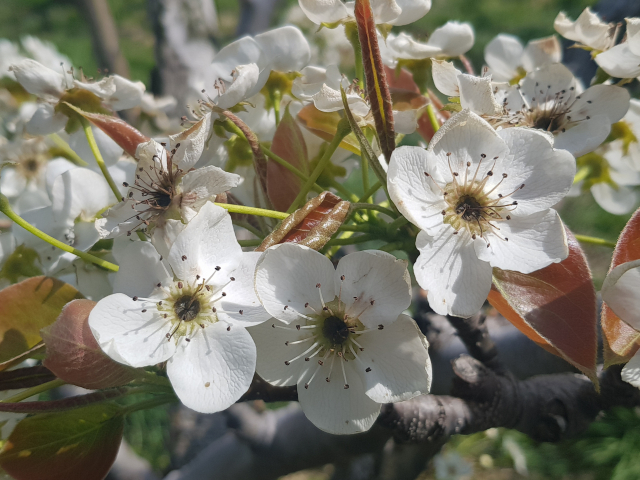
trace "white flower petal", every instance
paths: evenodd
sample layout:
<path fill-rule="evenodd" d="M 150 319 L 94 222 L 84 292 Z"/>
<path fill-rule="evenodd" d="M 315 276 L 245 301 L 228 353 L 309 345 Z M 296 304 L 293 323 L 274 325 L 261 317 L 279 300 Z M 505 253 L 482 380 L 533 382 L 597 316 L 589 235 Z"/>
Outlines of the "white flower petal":
<path fill-rule="evenodd" d="M 61 73 L 53 70 L 31 59 L 26 58 L 15 64 L 11 65 L 9 69 L 14 73 L 17 80 L 28 92 L 49 101 L 57 101 L 65 89 L 65 82 Z"/>
<path fill-rule="evenodd" d="M 349 13 L 343 2 L 340 0 L 326 0 L 322 1 L 314 0 L 299 0 L 299 4 L 302 10 L 305 14 L 313 23 L 318 24 L 326 23 L 330 24 L 335 23 L 347 17 Z"/>
<path fill-rule="evenodd" d="M 116 90 L 115 82 L 113 77 L 105 77 L 100 80 L 96 82 L 82 82 L 74 79 L 74 87 L 77 88 L 89 91 L 101 99 L 106 100 L 114 94 Z"/>
<path fill-rule="evenodd" d="M 522 65 L 526 71 L 532 71 L 536 68 L 549 64 L 560 63 L 562 59 L 562 47 L 556 36 L 552 36 L 530 41 L 525 48 L 522 60 Z"/>
<path fill-rule="evenodd" d="M 558 133 L 555 138 L 554 144 L 555 148 L 567 150 L 577 158 L 595 150 L 598 146 L 604 142 L 610 133 L 611 123 L 606 115 L 594 115 L 588 119 L 584 119 L 571 126 L 564 132 Z"/>
<path fill-rule="evenodd" d="M 177 166 L 184 171 L 187 171 L 195 166 L 200 159 L 212 134 L 212 122 L 211 113 L 208 113 L 199 121 L 190 128 L 178 134 L 170 136 L 170 141 L 167 150 L 175 150 L 172 159 L 173 164 Z M 151 152 L 155 151 L 155 155 L 164 155 L 163 150 L 156 143 L 146 146 L 147 151 Z"/>
<path fill-rule="evenodd" d="M 72 221 L 81 216 L 84 221 L 93 220 L 98 213 L 113 202 L 113 193 L 102 175 L 85 168 L 76 168 L 65 171 L 54 180 L 52 188 L 52 196 L 53 212 L 60 221 L 67 219 Z"/>
<path fill-rule="evenodd" d="M 512 35 L 506 34 L 499 34 L 490 41 L 486 46 L 484 52 L 485 60 L 491 71 L 493 78 L 498 81 L 509 81 L 517 75 L 517 67 L 521 65 L 524 48 L 522 44 L 518 38 Z"/>
<path fill-rule="evenodd" d="M 488 233 L 485 239 L 476 238 L 475 249 L 479 259 L 490 263 L 492 267 L 516 271 L 527 274 L 564 260 L 568 255 L 568 246 L 564 226 L 555 210 L 549 210 L 522 217 L 512 215 L 510 220 L 497 223 L 499 230 L 498 234 Z"/>
<path fill-rule="evenodd" d="M 167 341 L 166 334 L 169 330 L 169 324 L 152 309 L 148 309 L 143 313 L 142 302 L 136 302 L 126 295 L 117 293 L 101 300 L 90 313 L 88 322 L 94 336 L 105 352 L 117 361 L 123 361 L 134 367 L 139 367 L 153 365 L 168 360 L 176 350 L 176 344 L 172 341 Z M 116 349 L 117 355 L 112 354 L 111 347 Z"/>
<path fill-rule="evenodd" d="M 396 0 L 397 5 L 400 7 L 401 11 L 400 15 L 393 20 L 388 22 L 390 25 L 401 26 L 416 22 L 418 20 L 428 13 L 431 7 L 431 0 Z"/>
<path fill-rule="evenodd" d="M 334 284 L 335 270 L 330 260 L 323 255 L 307 247 L 290 243 L 285 243 L 267 249 L 258 262 L 255 277 L 255 288 L 259 299 L 268 313 L 279 320 L 290 323 L 300 319 L 298 313 L 305 314 L 321 311 L 323 307 L 320 298 L 319 289 L 326 303 L 332 301 L 337 295 Z M 307 302 L 310 307 L 304 307 Z"/>
<path fill-rule="evenodd" d="M 27 180 L 25 176 L 19 174 L 15 168 L 5 168 L 0 171 L 0 192 L 10 198 L 16 197 L 23 192 L 27 185 Z"/>
<path fill-rule="evenodd" d="M 498 133 L 508 146 L 509 152 L 499 160 L 494 169 L 496 174 L 508 173 L 508 177 L 502 181 L 501 186 L 496 192 L 505 195 L 515 192 L 508 200 L 518 202 L 517 208 L 513 211 L 518 215 L 527 215 L 547 209 L 560 201 L 568 192 L 572 185 L 576 170 L 575 160 L 571 154 L 565 150 L 559 150 L 553 149 L 553 145 L 548 135 L 537 130 L 516 127 L 502 130 Z M 519 188 L 524 184 L 524 188 Z"/>
<path fill-rule="evenodd" d="M 634 190 L 622 185 L 612 186 L 605 182 L 601 182 L 593 185 L 590 190 L 597 203 L 605 210 L 610 213 L 617 215 L 623 215 L 633 211 L 638 201 L 638 195 Z"/>
<path fill-rule="evenodd" d="M 333 89 L 324 84 L 318 93 L 312 96 L 315 107 L 319 110 L 325 112 L 331 112 L 343 110 L 344 106 L 342 99 L 341 92 Z M 370 111 L 370 107 L 363 98 L 355 94 L 347 94 L 347 101 L 353 114 L 360 117 L 366 116 Z"/>
<path fill-rule="evenodd" d="M 378 403 L 386 403 L 404 401 L 419 395 L 428 393 L 430 389 L 432 374 L 431 364 L 428 353 L 428 341 L 420 331 L 414 320 L 406 315 L 400 315 L 396 320 L 381 331 L 374 331 L 361 335 L 358 339 L 364 350 L 357 352 L 359 357 L 363 360 L 362 364 L 356 361 L 356 365 L 364 369 L 363 365 L 370 365 L 371 371 L 363 373 L 365 382 L 367 396 Z"/>
<path fill-rule="evenodd" d="M 25 127 L 26 132 L 32 135 L 46 135 L 58 132 L 64 128 L 68 120 L 68 118 L 63 114 L 55 112 L 53 105 L 46 103 L 40 103 L 30 119 L 26 124 Z"/>
<path fill-rule="evenodd" d="M 416 131 L 418 120 L 422 113 L 422 110 L 416 109 L 410 109 L 401 111 L 393 110 L 394 129 L 396 133 L 408 135 Z"/>
<path fill-rule="evenodd" d="M 257 348 L 257 356 L 256 373 L 270 384 L 277 386 L 292 386 L 298 384 L 304 376 L 311 377 L 305 373 L 309 370 L 314 371 L 318 365 L 316 357 L 308 362 L 301 359 L 290 362 L 311 347 L 314 343 L 308 342 L 285 345 L 285 341 L 292 342 L 304 339 L 311 336 L 307 330 L 284 330 L 280 328 L 275 328 L 271 325 L 281 325 L 276 319 L 272 319 L 259 325 L 248 328 L 247 331 L 251 334 Z M 289 365 L 285 365 L 285 361 L 290 361 Z M 319 378 L 324 382 L 324 378 Z"/>
<path fill-rule="evenodd" d="M 458 76 L 462 74 L 461 71 L 454 67 L 453 63 L 439 60 L 433 60 L 432 65 L 432 73 L 435 86 L 440 92 L 449 97 L 456 97 L 460 96 L 460 90 L 458 80 Z"/>
<path fill-rule="evenodd" d="M 554 27 L 556 31 L 566 38 L 583 44 L 598 50 L 605 50 L 609 45 L 611 41 L 609 35 L 611 25 L 601 21 L 599 17 L 588 8 L 586 8 L 577 19 L 575 22 L 571 21 L 564 12 L 560 12 L 557 16 L 554 22 Z"/>
<path fill-rule="evenodd" d="M 586 116 L 599 115 L 605 115 L 611 123 L 615 123 L 624 117 L 629 108 L 630 99 L 630 95 L 627 89 L 621 87 L 610 85 L 594 85 L 589 88 L 578 96 L 571 108 L 571 112 L 572 118 L 586 118 Z"/>
<path fill-rule="evenodd" d="M 236 239 L 231 220 L 227 211 L 208 201 L 200 210 L 197 216 L 189 222 L 183 231 L 179 234 L 171 248 L 168 260 L 177 278 L 189 282 L 194 282 L 197 275 L 206 280 L 213 275 L 212 281 L 207 284 L 223 285 L 229 281 L 229 273 L 237 267 L 241 260 L 242 250 Z"/>
<path fill-rule="evenodd" d="M 621 372 L 621 377 L 623 381 L 629 383 L 637 388 L 640 388 L 640 352 L 637 352 L 631 359 L 623 368 Z"/>
<path fill-rule="evenodd" d="M 215 201 L 216 196 L 229 190 L 239 185 L 241 181 L 241 177 L 235 174 L 226 172 L 218 167 L 212 166 L 207 166 L 195 170 L 186 174 L 182 180 L 182 189 L 183 193 L 181 205 L 182 208 L 187 207 L 194 209 L 198 209 L 208 200 Z"/>
<path fill-rule="evenodd" d="M 448 57 L 456 57 L 465 53 L 471 49 L 475 40 L 473 28 L 469 23 L 462 23 L 454 21 L 450 21 L 441 27 L 435 29 L 429 38 L 428 44 L 440 49 L 440 55 Z"/>
<path fill-rule="evenodd" d="M 436 182 L 442 183 L 438 170 L 430 166 L 428 159 L 430 154 L 420 147 L 402 146 L 393 151 L 388 170 L 388 185 L 389 193 L 394 203 L 403 215 L 414 224 L 423 230 L 428 230 L 439 227 L 443 223 L 441 212 L 445 205 L 442 194 L 431 177 L 426 177 L 425 172 L 433 174 Z"/>
<path fill-rule="evenodd" d="M 108 99 L 108 103 L 114 111 L 121 111 L 139 106 L 142 102 L 142 98 L 146 89 L 144 83 L 140 82 L 133 82 L 125 78 L 118 75 L 112 75 L 113 81 L 116 89 Z"/>
<path fill-rule="evenodd" d="M 218 313 L 219 318 L 233 324 L 237 324 L 241 326 L 249 326 L 258 324 L 266 321 L 271 317 L 262 306 L 256 294 L 254 284 L 254 277 L 258 260 L 261 256 L 261 252 L 243 252 L 240 263 L 236 269 L 232 272 L 235 279 L 225 290 L 226 295 L 219 303 L 220 307 L 225 313 Z"/>
<path fill-rule="evenodd" d="M 466 74 L 458 75 L 458 79 L 460 94 L 460 103 L 463 109 L 469 109 L 473 112 L 482 115 L 492 115 L 499 114 L 502 110 L 502 106 L 499 104 L 494 96 L 490 76 L 482 77 L 478 77 Z"/>
<path fill-rule="evenodd" d="M 345 383 L 339 363 L 341 359 L 335 359 L 329 383 L 324 380 L 329 375 L 331 360 L 327 361 L 321 368 L 316 377 L 310 384 L 308 388 L 299 388 L 298 395 L 300 404 L 307 418 L 317 427 L 326 432 L 334 434 L 351 434 L 367 431 L 374 424 L 382 405 L 370 399 L 366 394 L 362 376 L 357 369 L 355 362 L 344 362 L 349 388 L 344 388 Z"/>
<path fill-rule="evenodd" d="M 258 82 L 260 75 L 260 71 L 258 67 L 254 62 L 246 65 L 239 65 L 234 68 L 236 73 L 232 82 L 223 93 L 219 94 L 217 98 L 217 104 L 220 108 L 227 109 L 232 107 L 251 96 Z"/>
<path fill-rule="evenodd" d="M 453 236 L 453 229 L 449 226 L 444 226 L 436 237 L 431 237 L 422 231 L 417 235 L 416 246 L 421 253 L 414 266 L 415 277 L 420 286 L 428 292 L 427 296 L 430 306 L 436 313 L 444 315 L 448 314 L 463 317 L 468 317 L 479 311 L 487 297 L 491 288 L 492 278 L 492 269 L 489 263 L 478 259 L 471 239 L 465 231 Z"/>
<path fill-rule="evenodd" d="M 529 73 L 521 82 L 521 92 L 523 97 L 529 106 L 541 108 L 546 104 L 550 106 L 555 103 L 555 92 L 563 92 L 563 99 L 565 103 L 571 104 L 574 96 L 577 84 L 576 79 L 568 68 L 562 64 L 552 64 L 543 66 Z"/>
<path fill-rule="evenodd" d="M 636 330 L 640 330 L 640 297 L 637 293 L 640 288 L 640 260 L 635 260 L 630 262 L 624 263 L 613 268 L 606 277 L 601 290 L 602 299 L 617 316 Z"/>
<path fill-rule="evenodd" d="M 117 259 L 120 267 L 114 278 L 113 289 L 115 293 L 124 293 L 131 296 L 149 297 L 159 283 L 166 286 L 172 283 L 173 278 L 167 270 L 157 251 L 149 242 L 133 241 L 128 244 L 120 251 Z"/>
<path fill-rule="evenodd" d="M 263 60 L 267 69 L 284 72 L 295 71 L 299 71 L 308 64 L 311 56 L 309 45 L 306 38 L 298 28 L 293 26 L 286 26 L 273 29 L 255 36 L 255 40 L 262 50 Z"/>
<path fill-rule="evenodd" d="M 167 363 L 167 374 L 177 395 L 185 406 L 201 413 L 212 413 L 224 410 L 233 404 L 248 390 L 254 374 L 256 361 L 256 349 L 250 334 L 243 328 L 235 326 L 228 330 L 226 324 L 216 323 L 201 330 L 188 342 L 181 340 L 175 353 Z"/>
<path fill-rule="evenodd" d="M 397 259 L 392 255 L 382 251 L 370 250 L 351 253 L 342 258 L 337 266 L 335 280 L 335 290 L 341 293 L 341 298 L 345 305 L 345 313 L 351 317 L 359 318 L 364 325 L 370 328 L 374 328 L 379 325 L 388 325 L 396 319 L 411 303 L 411 285 L 406 261 Z M 340 280 L 343 275 L 345 280 Z"/>

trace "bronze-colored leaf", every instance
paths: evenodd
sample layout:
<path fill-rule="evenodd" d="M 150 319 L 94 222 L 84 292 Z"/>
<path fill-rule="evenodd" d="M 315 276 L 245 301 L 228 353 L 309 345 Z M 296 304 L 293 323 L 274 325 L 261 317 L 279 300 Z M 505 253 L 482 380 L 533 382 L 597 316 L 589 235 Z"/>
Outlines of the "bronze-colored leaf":
<path fill-rule="evenodd" d="M 319 110 L 311 103 L 302 108 L 298 114 L 298 118 L 301 123 L 306 129 L 328 142 L 331 142 L 337 133 L 337 127 L 341 118 L 339 112 L 323 112 Z M 359 143 L 354 134 L 350 133 L 341 142 L 340 147 L 353 153 L 360 156 L 360 148 Z"/>
<path fill-rule="evenodd" d="M 597 385 L 596 365 L 597 349 L 597 318 L 596 295 L 587 261 L 581 247 L 567 228 L 569 255 L 565 260 L 529 274 L 501 270 L 494 267 L 494 283 L 488 299 L 495 308 L 521 331 L 540 346 L 550 352 L 566 360 L 584 373 Z"/>
<path fill-rule="evenodd" d="M 347 217 L 350 204 L 330 192 L 323 192 L 287 217 L 276 230 L 266 237 L 256 251 L 261 252 L 274 245 L 291 242 L 307 246 L 316 250 L 322 248 L 337 231 Z"/>
<path fill-rule="evenodd" d="M 308 176 L 308 154 L 305 141 L 299 126 L 289 112 L 287 108 L 275 132 L 271 148 L 272 152 Z M 270 201 L 276 210 L 286 212 L 297 196 L 302 186 L 302 180 L 284 167 L 273 161 L 268 161 L 267 166 L 267 190 Z"/>
<path fill-rule="evenodd" d="M 391 154 L 395 148 L 395 137 L 391 95 L 380 53 L 377 37 L 377 33 L 375 21 L 369 0 L 355 0 L 355 15 L 360 43 L 362 48 L 362 55 L 368 96 L 381 148 L 386 160 L 390 162 Z"/>
<path fill-rule="evenodd" d="M 640 348 L 640 333 L 624 322 L 604 303 L 601 318 L 601 324 L 604 340 L 604 354 L 605 366 L 627 362 Z M 610 270 L 621 264 L 640 259 L 640 208 L 633 215 L 621 233 L 613 253 Z"/>
<path fill-rule="evenodd" d="M 46 346 L 46 355 L 43 364 L 59 378 L 68 383 L 89 389 L 97 389 L 108 388 L 125 385 L 140 375 L 140 371 L 116 362 L 104 353 L 95 338 L 88 324 L 89 315 L 96 302 L 84 299 L 72 301 L 65 306 L 55 323 L 41 330 L 41 334 Z"/>

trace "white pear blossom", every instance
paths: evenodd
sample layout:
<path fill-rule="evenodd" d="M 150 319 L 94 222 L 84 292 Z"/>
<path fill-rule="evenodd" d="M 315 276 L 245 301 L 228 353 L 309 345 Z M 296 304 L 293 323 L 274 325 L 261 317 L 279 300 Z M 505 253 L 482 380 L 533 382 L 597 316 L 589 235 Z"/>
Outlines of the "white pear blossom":
<path fill-rule="evenodd" d="M 564 12 L 560 12 L 557 16 L 554 22 L 554 27 L 557 32 L 564 37 L 577 43 L 598 51 L 603 51 L 612 47 L 615 39 L 616 28 L 615 24 L 607 23 L 603 22 L 597 15 L 591 12 L 590 8 L 586 8 L 575 21 L 570 20 Z"/>
<path fill-rule="evenodd" d="M 89 325 L 102 349 L 114 360 L 137 368 L 167 361 L 167 374 L 180 400 L 188 407 L 200 412 L 209 413 L 224 410 L 238 400 L 249 388 L 255 369 L 256 347 L 245 327 L 263 322 L 269 318 L 256 297 L 253 287 L 255 265 L 260 253 L 243 252 L 235 237 L 230 217 L 224 209 L 208 202 L 176 238 L 165 263 L 149 242 L 132 242 L 123 253 L 124 257 L 114 283 L 115 293 L 98 302 L 89 317 Z"/>
<path fill-rule="evenodd" d="M 529 41 L 525 47 L 516 36 L 505 34 L 499 34 L 486 45 L 484 52 L 485 60 L 494 81 L 503 82 L 508 82 L 522 78 L 525 74 L 547 64 L 560 63 L 562 59 L 562 48 L 556 35 Z"/>
<path fill-rule="evenodd" d="M 191 220 L 208 200 L 215 201 L 216 196 L 240 184 L 240 177 L 214 166 L 192 169 L 202 155 L 210 128 L 211 117 L 208 116 L 188 130 L 169 139 L 174 148 L 168 152 L 164 145 L 152 140 L 138 145 L 135 156 L 138 162 L 134 178 L 123 185 L 128 188 L 128 192 L 121 202 L 104 213 L 104 218 L 96 222 L 102 238 L 113 238 L 124 234 L 131 235 L 133 231 L 142 230 L 152 233 L 155 246 L 164 254 L 168 252 L 173 236 L 184 227 L 185 222 Z"/>
<path fill-rule="evenodd" d="M 379 34 L 378 38 L 383 62 L 391 67 L 395 67 L 400 59 L 411 60 L 420 60 L 430 58 L 450 58 L 462 55 L 472 48 L 475 38 L 472 26 L 468 23 L 450 21 L 443 26 L 434 30 L 426 43 L 420 43 L 404 32 L 397 34 L 389 33 L 386 40 Z"/>
<path fill-rule="evenodd" d="M 627 28 L 625 41 L 599 54 L 595 58 L 596 62 L 605 72 L 613 77 L 622 78 L 634 78 L 640 76 L 640 18 L 626 18 Z"/>
<path fill-rule="evenodd" d="M 322 430 L 336 434 L 356 433 L 368 430 L 376 419 L 383 403 L 403 401 L 428 392 L 431 384 L 431 366 L 427 350 L 428 344 L 412 319 L 402 313 L 411 303 L 410 282 L 405 262 L 381 251 L 363 251 L 350 254 L 341 259 L 336 269 L 322 254 L 303 246 L 288 243 L 269 248 L 258 261 L 255 277 L 255 290 L 262 304 L 273 319 L 249 330 L 257 346 L 257 373 L 268 382 L 278 386 L 297 385 L 299 401 L 307 418 Z"/>
<path fill-rule="evenodd" d="M 116 111 L 132 108 L 140 104 L 145 88 L 143 82 L 132 82 L 118 75 L 107 76 L 96 82 L 91 82 L 82 75 L 80 80 L 76 79 L 61 66 L 60 72 L 53 70 L 32 59 L 24 59 L 9 66 L 18 81 L 29 93 L 37 96 L 41 102 L 27 126 L 28 133 L 44 135 L 61 131 L 65 126 L 68 118 L 54 109 L 60 101 L 69 100 L 67 94 L 75 89 L 88 91 L 94 95 L 109 109 Z"/>
<path fill-rule="evenodd" d="M 431 7 L 431 0 L 374 0 L 370 2 L 376 24 L 387 24 L 400 26 L 415 22 L 427 14 Z M 310 20 L 317 24 L 325 24 L 329 25 L 351 21 L 355 21 L 354 12 L 355 1 L 343 2 L 339 0 L 299 0 L 300 7 Z"/>
<path fill-rule="evenodd" d="M 490 290 L 492 281 L 492 267 L 529 273 L 565 259 L 569 255 L 564 227 L 557 213 L 551 207 L 563 198 L 570 189 L 576 170 L 574 159 L 567 151 L 554 149 L 549 136 L 533 129 L 511 128 L 497 132 L 476 114 L 464 110 L 450 119 L 434 136 L 427 150 L 417 147 L 400 147 L 393 152 L 388 172 L 388 188 L 392 199 L 404 216 L 421 229 L 416 242 L 420 255 L 414 266 L 417 282 L 427 291 L 430 305 L 439 314 L 470 316 L 480 309 Z"/>
<path fill-rule="evenodd" d="M 203 83 L 197 85 L 198 90 L 205 90 L 209 96 L 209 100 L 221 108 L 229 108 L 244 100 L 257 94 L 265 86 L 272 71 L 288 72 L 297 71 L 306 66 L 310 58 L 310 48 L 306 39 L 298 28 L 291 26 L 286 26 L 251 37 L 244 37 L 228 45 L 217 53 L 212 64 L 207 71 Z M 214 91 L 208 90 L 214 85 Z"/>
<path fill-rule="evenodd" d="M 640 288 L 640 259 L 619 265 L 611 270 L 605 279 L 601 292 L 603 300 L 612 311 L 623 321 L 636 330 L 640 331 L 640 298 L 637 293 Z M 640 350 L 631 359 L 623 368 L 621 374 L 622 379 L 640 389 Z"/>
<path fill-rule="evenodd" d="M 580 93 L 579 84 L 568 68 L 561 64 L 546 65 L 528 73 L 516 86 L 505 83 L 492 83 L 490 77 L 476 77 L 461 73 L 451 65 L 434 63 L 434 81 L 438 89 L 448 95 L 457 93 L 460 97 L 461 106 L 481 115 L 496 127 L 524 126 L 542 130 L 554 135 L 554 147 L 567 150 L 577 157 L 593 151 L 608 137 L 612 124 L 620 120 L 628 111 L 630 96 L 628 91 L 621 87 L 609 85 L 595 85 Z"/>

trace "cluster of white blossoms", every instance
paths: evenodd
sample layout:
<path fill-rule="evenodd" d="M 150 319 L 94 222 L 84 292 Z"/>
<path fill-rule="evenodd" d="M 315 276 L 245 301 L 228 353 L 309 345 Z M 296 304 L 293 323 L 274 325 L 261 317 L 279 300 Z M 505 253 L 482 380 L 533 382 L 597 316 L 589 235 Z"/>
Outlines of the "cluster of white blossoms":
<path fill-rule="evenodd" d="M 0 266 L 31 262 L 0 281 L 6 283 L 37 274 L 56 276 L 76 286 L 84 296 L 98 302 L 87 320 L 98 343 L 111 358 L 127 366 L 164 368 L 177 396 L 188 407 L 206 413 L 221 411 L 243 398 L 256 374 L 274 386 L 296 387 L 300 405 L 311 422 L 326 432 L 345 434 L 366 431 L 373 425 L 384 403 L 403 401 L 430 392 L 431 372 L 427 340 L 409 314 L 412 297 L 411 270 L 436 314 L 468 317 L 480 311 L 490 291 L 495 268 L 529 274 L 568 258 L 567 230 L 554 207 L 567 196 L 590 191 L 601 206 L 614 214 L 628 213 L 638 204 L 635 186 L 640 185 L 640 103 L 610 78 L 585 88 L 562 63 L 561 45 L 555 36 L 523 43 L 512 35 L 498 35 L 486 46 L 483 75 L 475 76 L 464 56 L 476 41 L 471 25 L 452 21 L 435 30 L 425 43 L 389 29 L 416 21 L 429 12 L 431 0 L 370 0 L 381 58 L 388 72 L 414 73 L 410 87 L 396 88 L 390 99 L 395 131 L 412 141 L 395 149 L 387 165 L 376 129 L 376 112 L 362 78 L 349 77 L 336 65 L 313 65 L 314 49 L 299 29 L 290 25 L 232 42 L 217 53 L 211 65 L 184 85 L 192 102 L 184 131 L 162 111 L 173 102 L 146 94 L 144 85 L 112 74 L 95 80 L 71 68 L 66 58 L 48 54 L 60 67 L 9 42 L 0 42 L 0 73 L 31 96 L 20 104 L 0 101 L 0 108 L 9 111 L 2 121 L 0 191 L 23 220 L 62 243 L 120 266 L 109 272 L 0 217 Z M 285 218 L 284 212 L 274 212 L 264 184 L 270 166 L 299 160 L 287 171 L 314 191 L 333 190 L 355 204 L 381 198 L 384 187 L 360 198 L 336 180 L 362 165 L 352 154 L 363 151 L 362 137 L 369 139 L 388 198 L 346 221 L 360 222 L 352 232 L 399 234 L 409 259 L 416 245 L 419 255 L 413 264 L 378 249 L 355 251 L 332 263 L 337 244 L 319 251 L 294 243 L 281 243 L 262 252 L 248 251 L 277 226 L 258 216 Z M 627 19 L 627 36 L 617 45 L 616 31 L 586 10 L 575 23 L 561 13 L 554 24 L 557 32 L 591 50 L 604 75 L 625 79 L 640 76 L 640 29 L 638 19 Z M 614 269 L 603 289 L 603 298 L 620 317 L 640 331 L 639 306 L 631 292 L 639 286 L 638 262 Z M 355 43 L 355 2 L 302 0 L 298 3 L 308 20 Z M 166 120 L 127 136 L 140 139 L 126 154 L 109 127 L 91 125 L 88 119 L 127 110 Z M 425 71 L 449 102 L 438 114 L 455 111 L 438 130 L 437 95 L 418 84 Z M 351 135 L 334 145 L 338 122 L 350 112 L 364 136 Z M 423 149 L 413 137 L 430 114 L 435 133 Z M 274 137 L 284 118 L 296 125 L 287 131 L 291 144 L 280 149 Z M 640 387 L 640 359 L 634 359 L 625 370 L 628 380 Z M 289 214 L 309 197 L 292 200 Z M 362 194 L 371 188 L 365 167 Z M 247 231 L 259 237 L 246 244 Z M 247 215 L 232 218 L 229 210 Z M 466 73 L 453 63 L 460 59 Z"/>

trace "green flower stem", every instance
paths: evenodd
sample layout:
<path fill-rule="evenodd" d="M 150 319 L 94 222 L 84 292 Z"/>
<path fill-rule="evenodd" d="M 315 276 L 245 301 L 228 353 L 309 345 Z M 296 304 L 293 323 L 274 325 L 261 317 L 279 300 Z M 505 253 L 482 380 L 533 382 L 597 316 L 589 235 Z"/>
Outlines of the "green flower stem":
<path fill-rule="evenodd" d="M 617 243 L 600 238 L 582 235 L 574 234 L 574 236 L 580 243 L 584 243 L 615 248 Z"/>
<path fill-rule="evenodd" d="M 364 234 L 366 235 L 357 236 L 346 238 L 340 238 L 331 240 L 325 245 L 330 247 L 335 246 L 350 245 L 363 243 L 374 240 L 379 240 L 379 236 L 368 234 Z"/>
<path fill-rule="evenodd" d="M 434 130 L 434 132 L 436 132 L 440 129 L 440 125 L 436 117 L 436 115 L 434 107 L 432 103 L 427 104 L 427 114 L 431 124 Z"/>
<path fill-rule="evenodd" d="M 580 167 L 576 173 L 575 178 L 574 176 L 573 184 L 576 184 L 585 179 L 590 175 L 592 169 L 591 166 L 587 165 L 586 166 Z"/>
<path fill-rule="evenodd" d="M 54 133 L 49 135 L 49 137 L 59 149 L 63 151 L 67 159 L 76 165 L 83 167 L 87 167 L 88 163 L 83 160 L 59 135 Z"/>
<path fill-rule="evenodd" d="M 369 165 L 368 158 L 365 154 L 361 157 L 361 161 L 362 183 L 364 192 L 366 192 L 370 189 L 369 174 Z M 368 204 L 369 200 L 368 197 L 365 197 L 364 202 Z"/>
<path fill-rule="evenodd" d="M 258 246 L 262 243 L 262 239 L 254 239 L 250 240 L 240 240 L 238 241 L 241 247 L 254 247 Z"/>
<path fill-rule="evenodd" d="M 333 177 L 328 180 L 329 185 L 342 195 L 352 203 L 358 200 L 357 196 L 352 193 L 341 184 L 334 179 Z"/>
<path fill-rule="evenodd" d="M 394 235 L 395 231 L 399 228 L 409 222 L 408 221 L 404 216 L 400 216 L 387 226 L 387 234 L 390 235 Z"/>
<path fill-rule="evenodd" d="M 281 212 L 259 208 L 236 205 L 221 203 L 215 203 L 215 204 L 227 210 L 231 213 L 238 213 L 250 215 L 254 215 L 262 217 L 281 219 L 287 218 L 290 214 Z"/>
<path fill-rule="evenodd" d="M 252 225 L 245 221 L 235 220 L 233 220 L 233 224 L 242 228 L 243 228 L 251 233 L 260 239 L 264 239 L 264 234 L 258 229 Z"/>
<path fill-rule="evenodd" d="M 361 225 L 343 225 L 339 227 L 338 231 L 343 232 L 355 232 L 372 233 L 381 230 L 374 228 L 368 224 Z"/>
<path fill-rule="evenodd" d="M 262 145 L 261 148 L 262 152 L 269 158 L 288 170 L 302 180 L 306 182 L 308 178 L 304 173 Z M 317 184 L 315 182 L 312 189 L 318 193 L 324 192 L 324 189 Z"/>
<path fill-rule="evenodd" d="M 353 203 L 351 206 L 352 210 L 375 210 L 385 214 L 395 219 L 398 215 L 396 213 L 389 209 L 380 205 L 375 204 L 363 203 Z"/>
<path fill-rule="evenodd" d="M 89 145 L 98 165 L 116 198 L 119 203 L 122 199 L 122 196 L 108 170 L 96 143 L 89 121 L 82 117 L 81 119 L 84 131 Z"/>
<path fill-rule="evenodd" d="M 370 190 L 365 191 L 364 195 L 358 199 L 356 203 L 361 203 L 365 202 L 365 199 L 369 199 L 382 187 L 382 183 L 378 181 L 369 189 Z"/>
<path fill-rule="evenodd" d="M 0 403 L 12 403 L 19 402 L 26 399 L 44 392 L 61 386 L 67 383 L 60 379 L 56 379 L 49 382 L 44 383 L 27 389 L 15 395 L 1 401 Z"/>
<path fill-rule="evenodd" d="M 0 194 L 0 211 L 21 227 L 48 243 L 60 249 L 73 254 L 88 262 L 93 263 L 99 266 L 112 271 L 117 272 L 119 267 L 114 264 L 67 245 L 34 227 L 19 216 L 12 210 L 8 200 L 5 196 Z"/>
<path fill-rule="evenodd" d="M 343 117 L 338 124 L 336 134 L 324 153 L 323 157 L 319 161 L 311 175 L 302 187 L 296 198 L 288 210 L 288 213 L 291 213 L 304 204 L 306 198 L 309 192 L 323 171 L 325 170 L 329 163 L 332 156 L 339 146 L 342 141 L 350 132 L 351 128 L 347 119 Z"/>

